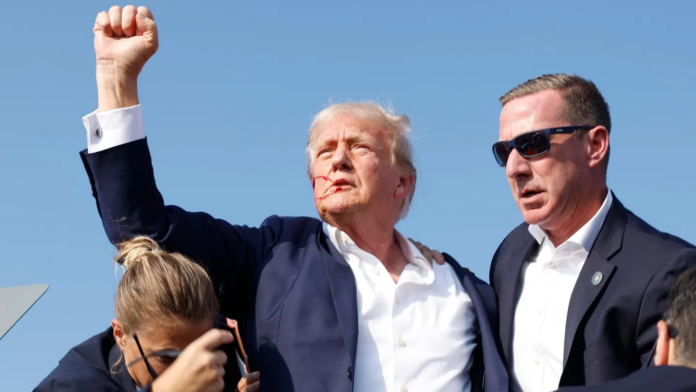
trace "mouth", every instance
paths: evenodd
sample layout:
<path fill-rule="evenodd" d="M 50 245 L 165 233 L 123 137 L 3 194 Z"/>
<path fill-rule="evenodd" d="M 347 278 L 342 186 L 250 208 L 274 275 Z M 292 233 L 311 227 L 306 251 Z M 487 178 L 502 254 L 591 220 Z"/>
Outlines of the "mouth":
<path fill-rule="evenodd" d="M 348 181 L 344 179 L 336 179 L 338 180 L 334 180 L 331 185 L 332 187 L 336 187 L 351 186 L 352 184 Z"/>
<path fill-rule="evenodd" d="M 531 190 L 525 189 L 521 192 L 519 192 L 519 196 L 520 200 L 528 201 L 532 201 L 539 197 L 543 192 L 544 191 L 536 190 Z"/>

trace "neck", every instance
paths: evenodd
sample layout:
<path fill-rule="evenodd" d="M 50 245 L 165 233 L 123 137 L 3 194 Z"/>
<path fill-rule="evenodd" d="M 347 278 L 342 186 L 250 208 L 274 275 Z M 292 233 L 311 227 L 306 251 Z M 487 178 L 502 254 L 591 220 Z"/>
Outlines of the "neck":
<path fill-rule="evenodd" d="M 348 216 L 342 216 L 338 219 L 331 217 L 324 217 L 326 222 L 336 227 L 347 234 L 355 243 L 361 249 L 371 254 L 379 259 L 395 280 L 397 280 L 407 263 L 402 251 L 399 246 L 395 237 L 394 220 L 390 219 L 379 219 L 364 216 L 360 217 Z"/>
<path fill-rule="evenodd" d="M 587 196 L 582 196 L 582 194 L 575 198 L 575 208 L 565 220 L 565 223 L 556 228 L 546 228 L 542 227 L 546 232 L 548 238 L 556 248 L 565 242 L 593 218 L 598 212 L 607 196 L 608 189 L 605 184 L 600 191 L 593 192 Z"/>

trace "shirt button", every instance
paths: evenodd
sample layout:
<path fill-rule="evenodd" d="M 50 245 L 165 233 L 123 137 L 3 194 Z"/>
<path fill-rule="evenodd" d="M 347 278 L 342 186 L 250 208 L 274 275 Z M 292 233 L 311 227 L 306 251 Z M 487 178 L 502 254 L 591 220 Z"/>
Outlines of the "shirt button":
<path fill-rule="evenodd" d="M 380 275 L 380 270 L 377 266 L 374 270 L 374 272 L 376 275 Z"/>
<path fill-rule="evenodd" d="M 539 365 L 540 364 L 540 360 L 537 358 L 533 358 L 533 361 L 535 365 Z"/>
<path fill-rule="evenodd" d="M 398 307 L 399 303 L 399 299 L 397 297 L 395 300 L 395 303 Z"/>
<path fill-rule="evenodd" d="M 538 315 L 536 316 L 541 316 L 543 312 L 542 309 L 538 309 L 536 313 Z"/>
<path fill-rule="evenodd" d="M 401 388 L 401 392 L 407 392 L 408 390 L 408 388 L 404 385 L 402 385 Z"/>
<path fill-rule="evenodd" d="M 553 262 L 549 264 L 549 268 L 552 269 L 556 269 L 557 265 L 557 264 Z"/>
<path fill-rule="evenodd" d="M 406 345 L 405 341 L 401 338 L 399 340 L 399 344 L 402 348 L 403 347 Z"/>
<path fill-rule="evenodd" d="M 102 130 L 99 128 L 98 128 L 95 130 L 95 134 L 99 139 L 102 135 Z"/>
<path fill-rule="evenodd" d="M 347 244 L 347 238 L 345 234 L 342 234 L 341 237 L 343 244 Z"/>

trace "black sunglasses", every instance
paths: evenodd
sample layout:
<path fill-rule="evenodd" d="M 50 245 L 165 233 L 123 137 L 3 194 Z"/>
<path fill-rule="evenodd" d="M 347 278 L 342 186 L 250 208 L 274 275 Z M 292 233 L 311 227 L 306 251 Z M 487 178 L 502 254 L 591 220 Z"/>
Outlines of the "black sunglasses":
<path fill-rule="evenodd" d="M 506 166 L 509 156 L 513 148 L 517 150 L 520 155 L 525 158 L 529 158 L 539 156 L 547 153 L 550 149 L 550 135 L 557 134 L 571 134 L 579 130 L 590 130 L 595 127 L 590 126 L 568 126 L 564 127 L 552 128 L 532 131 L 522 134 L 509 141 L 503 141 L 495 143 L 492 147 L 493 153 L 498 164 L 502 167 Z"/>
<path fill-rule="evenodd" d="M 173 362 L 182 352 L 182 350 L 165 350 L 153 352 L 146 356 L 138 339 L 137 334 L 133 334 L 134 339 L 141 355 L 141 357 L 127 364 L 126 366 L 129 367 L 138 362 L 142 360 L 145 364 L 149 373 L 152 377 L 154 381 L 158 376 L 154 369 L 149 362 L 148 358 L 156 357 L 160 358 L 164 360 Z"/>

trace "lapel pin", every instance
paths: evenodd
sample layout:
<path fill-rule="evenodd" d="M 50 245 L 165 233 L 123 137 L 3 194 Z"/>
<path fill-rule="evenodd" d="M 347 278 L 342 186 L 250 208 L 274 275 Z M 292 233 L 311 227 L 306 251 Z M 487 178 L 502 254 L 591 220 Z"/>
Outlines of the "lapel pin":
<path fill-rule="evenodd" d="M 603 278 L 603 274 L 600 272 L 598 271 L 593 274 L 591 281 L 594 286 L 596 286 L 600 284 Z"/>

